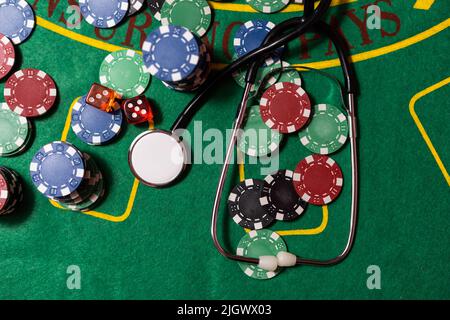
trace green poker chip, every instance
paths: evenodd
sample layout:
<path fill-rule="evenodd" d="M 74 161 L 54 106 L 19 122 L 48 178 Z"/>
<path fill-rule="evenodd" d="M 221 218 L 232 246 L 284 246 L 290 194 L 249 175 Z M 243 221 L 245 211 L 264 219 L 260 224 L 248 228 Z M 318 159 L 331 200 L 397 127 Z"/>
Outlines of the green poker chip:
<path fill-rule="evenodd" d="M 303 85 L 302 84 L 302 81 L 299 72 L 291 67 L 291 66 L 288 62 L 284 61 L 282 63 L 282 68 L 285 69 L 289 69 L 287 70 L 282 70 L 280 75 L 279 76 L 278 82 L 288 82 L 293 83 L 299 86 Z"/>
<path fill-rule="evenodd" d="M 274 62 L 271 58 L 270 61 L 266 60 L 266 66 L 259 68 L 255 83 L 251 89 L 251 92 L 257 92 L 263 83 L 264 82 L 263 88 L 266 89 L 272 85 L 278 82 L 279 75 L 280 74 L 274 71 L 281 68 L 281 62 L 279 61 Z M 233 77 L 235 81 L 240 87 L 245 88 L 246 83 L 245 79 L 247 71 L 246 69 L 244 70 L 239 70 L 233 73 Z M 233 57 L 233 61 L 237 59 L 236 53 Z"/>
<path fill-rule="evenodd" d="M 278 149 L 283 136 L 281 133 L 276 130 L 269 128 L 263 121 L 260 114 L 260 108 L 257 104 L 248 108 L 248 114 L 243 129 L 243 133 L 239 138 L 238 145 L 240 150 L 249 156 L 256 157 L 265 156 L 273 152 Z"/>
<path fill-rule="evenodd" d="M 108 55 L 101 64 L 99 76 L 101 84 L 116 91 L 124 97 L 122 98 L 131 98 L 142 94 L 148 86 L 150 81 L 150 74 L 145 71 L 145 67 L 142 56 L 133 50 L 119 50 Z"/>
<path fill-rule="evenodd" d="M 288 251 L 285 243 L 281 236 L 271 230 L 265 229 L 260 230 L 253 230 L 244 235 L 239 242 L 236 253 L 239 256 L 254 258 L 258 258 L 261 256 L 275 256 L 282 251 Z M 243 262 L 238 262 L 239 266 L 246 275 L 252 278 L 261 280 L 270 279 L 277 275 L 282 269 L 279 268 L 273 272 L 268 271 L 260 268 L 255 264 Z"/>
<path fill-rule="evenodd" d="M 31 126 L 27 118 L 21 116 L 10 110 L 6 103 L 0 103 L 0 156 L 10 156 L 16 154 L 22 150 L 27 144 L 30 139 L 30 132 Z"/>
<path fill-rule="evenodd" d="M 291 0 L 246 0 L 249 5 L 253 8 L 260 12 L 265 13 L 274 13 L 280 11 L 286 7 L 287 7 L 290 1 Z"/>
<path fill-rule="evenodd" d="M 160 12 L 161 16 L 161 25 L 176 25 L 185 27 L 198 36 L 201 37 L 205 35 L 211 24 L 212 17 L 211 16 L 211 8 L 206 0 L 166 0 L 162 7 Z"/>
<path fill-rule="evenodd" d="M 329 104 L 320 104 L 313 107 L 313 116 L 308 126 L 303 130 L 299 132 L 299 137 L 302 144 L 313 153 L 325 155 L 335 152 L 343 146 L 347 140 L 349 129 L 347 118 L 337 107 Z"/>

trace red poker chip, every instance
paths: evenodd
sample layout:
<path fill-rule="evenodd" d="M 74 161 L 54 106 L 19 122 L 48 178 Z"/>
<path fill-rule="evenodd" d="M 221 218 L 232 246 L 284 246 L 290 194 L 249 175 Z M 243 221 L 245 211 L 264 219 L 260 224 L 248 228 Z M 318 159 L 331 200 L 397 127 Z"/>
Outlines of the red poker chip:
<path fill-rule="evenodd" d="M 37 117 L 43 115 L 51 109 L 55 102 L 57 94 L 56 86 L 52 78 L 43 71 L 35 69 L 24 69 L 16 72 L 8 79 L 5 85 L 4 92 L 5 99 L 7 104 L 12 111 L 24 117 Z"/>
<path fill-rule="evenodd" d="M 12 42 L 4 35 L 0 33 L 0 79 L 4 78 L 11 70 L 15 62 L 15 50 Z"/>
<path fill-rule="evenodd" d="M 333 159 L 324 155 L 313 154 L 300 161 L 294 172 L 293 181 L 294 188 L 300 197 L 305 201 L 314 205 L 324 205 L 329 203 L 336 199 L 342 190 L 343 182 L 343 177 L 341 169 Z"/>
<path fill-rule="evenodd" d="M 2 210 L 5 206 L 6 202 L 7 203 L 9 195 L 8 184 L 7 180 L 5 178 L 1 172 L 0 173 L 0 210 Z"/>
<path fill-rule="evenodd" d="M 279 131 L 282 133 L 291 133 L 300 130 L 309 120 L 311 113 L 311 103 L 309 98 L 305 91 L 299 86 L 293 83 L 285 82 L 279 82 L 269 87 L 264 93 L 260 101 L 260 109 L 261 117 L 268 127 Z"/>

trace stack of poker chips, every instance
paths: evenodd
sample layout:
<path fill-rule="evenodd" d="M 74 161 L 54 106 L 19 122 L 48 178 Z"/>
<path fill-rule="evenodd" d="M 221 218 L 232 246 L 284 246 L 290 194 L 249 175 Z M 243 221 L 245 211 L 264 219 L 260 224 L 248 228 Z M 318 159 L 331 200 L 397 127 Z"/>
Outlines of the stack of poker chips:
<path fill-rule="evenodd" d="M 102 174 L 93 158 L 86 153 L 83 153 L 73 145 L 67 142 L 58 141 L 54 141 L 41 148 L 34 156 L 30 165 L 30 173 L 32 181 L 38 191 L 48 198 L 54 201 L 62 207 L 69 210 L 78 211 L 88 211 L 93 209 L 105 195 L 105 186 Z"/>
<path fill-rule="evenodd" d="M 0 216 L 10 214 L 14 212 L 23 200 L 23 190 L 20 176 L 14 171 L 8 168 L 4 167 L 0 167 Z"/>
<path fill-rule="evenodd" d="M 142 49 L 146 71 L 162 81 L 166 87 L 179 91 L 188 92 L 197 90 L 207 79 L 211 70 L 211 57 L 209 52 L 205 43 L 185 27 L 170 25 L 162 26 L 150 33 L 143 44 Z"/>

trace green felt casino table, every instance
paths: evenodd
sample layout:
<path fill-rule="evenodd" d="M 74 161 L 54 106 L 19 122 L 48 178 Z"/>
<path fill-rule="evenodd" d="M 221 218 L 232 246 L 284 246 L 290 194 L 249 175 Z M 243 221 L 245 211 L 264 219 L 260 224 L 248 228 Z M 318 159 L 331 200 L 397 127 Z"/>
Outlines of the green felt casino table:
<path fill-rule="evenodd" d="M 334 1 L 326 19 L 339 29 L 349 43 L 359 82 L 358 106 L 360 161 L 360 205 L 357 235 L 353 251 L 343 263 L 332 267 L 300 267 L 287 269 L 271 280 L 255 280 L 246 276 L 236 263 L 223 258 L 214 248 L 210 234 L 210 214 L 221 164 L 195 163 L 181 182 L 168 188 L 155 189 L 139 184 L 128 168 L 127 153 L 131 141 L 147 127 L 127 125 L 115 143 L 99 147 L 88 146 L 76 138 L 69 126 L 69 110 L 74 99 L 86 93 L 93 82 L 98 82 L 99 65 L 109 52 L 124 48 L 139 50 L 146 34 L 161 24 L 151 17 L 149 8 L 112 29 L 99 30 L 83 21 L 78 24 L 74 1 L 36 1 L 31 1 L 37 17 L 37 26 L 30 39 L 16 48 L 19 57 L 14 70 L 31 67 L 45 70 L 58 83 L 58 103 L 50 113 L 33 121 L 35 129 L 32 145 L 20 156 L 0 159 L 0 164 L 16 170 L 24 179 L 25 203 L 17 213 L 0 219 L 0 298 L 61 299 L 319 299 L 355 298 L 368 299 L 449 298 L 449 179 L 450 154 L 448 146 L 450 113 L 448 106 L 449 88 L 449 2 L 444 0 L 376 1 L 360 0 Z M 105 201 L 93 212 L 85 213 L 65 211 L 53 205 L 32 186 L 28 169 L 33 154 L 46 143 L 65 138 L 94 157 L 103 171 L 108 191 Z M 348 144 L 333 156 L 344 173 L 344 187 L 338 200 L 324 207 L 310 205 L 302 217 L 293 222 L 278 222 L 269 228 L 282 235 L 290 251 L 306 258 L 332 258 L 342 251 L 347 241 L 350 207 L 350 149 Z M 251 19 L 262 18 L 277 23 L 301 13 L 301 5 L 291 5 L 281 13 L 268 15 L 255 12 L 242 0 L 210 3 L 214 11 L 214 23 L 205 37 L 213 51 L 214 70 L 218 70 L 231 61 L 233 52 L 233 35 L 240 24 Z M 192 133 L 216 128 L 223 132 L 231 127 L 242 89 L 230 78 L 220 83 L 187 128 Z M 328 42 L 317 35 L 309 33 L 289 45 L 285 59 L 295 66 L 304 65 L 325 71 L 337 77 L 341 76 L 335 51 Z M 145 95 L 154 103 L 155 128 L 168 129 L 193 95 L 171 91 L 154 77 Z M 330 83 L 313 72 L 302 72 L 303 85 L 314 103 L 340 104 L 339 94 Z M 285 136 L 279 157 L 279 167 L 293 170 L 299 161 L 311 153 L 300 144 L 297 134 Z M 228 249 L 234 251 L 244 231 L 229 218 L 224 200 L 220 211 L 219 236 Z M 272 169 L 268 164 L 246 163 L 241 174 L 248 178 L 261 178 Z M 376 4 L 381 10 L 381 29 L 369 29 L 364 21 L 370 4 Z M 81 273 L 81 290 L 70 290 L 66 284 L 74 264 Z M 367 285 L 372 266 L 378 266 L 381 273 L 381 288 L 370 290 Z M 238 167 L 233 166 L 225 190 L 225 197 L 240 178 Z M 211 137 L 203 137 L 204 148 L 211 142 Z"/>

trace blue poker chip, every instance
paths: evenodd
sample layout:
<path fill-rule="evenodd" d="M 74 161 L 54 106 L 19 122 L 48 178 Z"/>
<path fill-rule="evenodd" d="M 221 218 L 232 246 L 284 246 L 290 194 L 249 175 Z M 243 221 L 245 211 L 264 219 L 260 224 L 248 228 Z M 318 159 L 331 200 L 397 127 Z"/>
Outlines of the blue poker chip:
<path fill-rule="evenodd" d="M 195 36 L 186 28 L 178 26 L 169 25 L 160 27 L 149 34 L 143 44 L 142 48 L 145 66 L 148 72 L 160 80 L 165 81 L 177 82 L 186 79 L 198 66 L 200 58 L 200 49 Z"/>
<path fill-rule="evenodd" d="M 275 24 L 269 21 L 261 20 L 249 20 L 241 26 L 237 31 L 235 35 L 233 43 L 235 51 L 238 57 L 241 57 L 252 51 L 260 46 L 266 37 L 269 32 L 275 27 Z M 283 50 L 282 48 L 276 50 L 276 52 L 270 61 L 277 62 Z"/>
<path fill-rule="evenodd" d="M 66 142 L 56 141 L 43 146 L 34 156 L 30 165 L 30 173 L 32 181 L 35 186 L 41 193 L 50 198 L 56 198 L 66 196 L 75 191 L 79 186 L 83 179 L 85 171 L 85 163 L 81 152 L 72 145 Z"/>
<path fill-rule="evenodd" d="M 86 103 L 86 96 L 83 96 L 77 101 L 73 107 L 71 117 L 71 125 L 72 129 L 79 139 L 88 144 L 93 145 L 101 145 L 111 141 L 114 138 L 120 133 L 122 126 L 122 113 L 120 109 L 111 113 L 104 112 Z"/>
<path fill-rule="evenodd" d="M 5 35 L 15 44 L 19 44 L 26 40 L 29 37 L 33 30 L 35 25 L 35 17 L 31 6 L 24 0 L 0 0 L 0 33 Z"/>
<path fill-rule="evenodd" d="M 128 13 L 129 4 L 129 0 L 79 0 L 80 11 L 86 22 L 99 28 L 111 28 L 115 26 L 121 22 Z"/>

